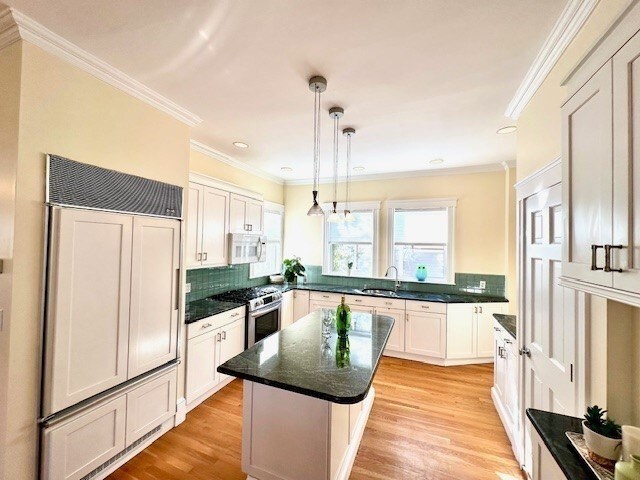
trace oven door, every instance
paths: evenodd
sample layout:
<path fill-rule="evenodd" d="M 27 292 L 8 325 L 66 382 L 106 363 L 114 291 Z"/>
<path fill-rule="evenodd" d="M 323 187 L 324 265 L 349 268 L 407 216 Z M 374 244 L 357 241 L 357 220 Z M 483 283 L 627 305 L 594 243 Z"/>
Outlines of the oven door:
<path fill-rule="evenodd" d="M 281 324 L 281 301 L 276 301 L 248 314 L 247 337 L 247 349 L 256 343 L 274 333 L 280 330 Z"/>

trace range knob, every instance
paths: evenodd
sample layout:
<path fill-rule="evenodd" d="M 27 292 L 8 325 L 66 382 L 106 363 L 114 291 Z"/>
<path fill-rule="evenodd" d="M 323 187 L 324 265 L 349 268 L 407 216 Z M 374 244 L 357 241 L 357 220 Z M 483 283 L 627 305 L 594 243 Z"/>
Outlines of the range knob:
<path fill-rule="evenodd" d="M 256 299 L 255 302 L 255 307 L 260 307 L 264 305 L 264 300 L 262 299 Z"/>

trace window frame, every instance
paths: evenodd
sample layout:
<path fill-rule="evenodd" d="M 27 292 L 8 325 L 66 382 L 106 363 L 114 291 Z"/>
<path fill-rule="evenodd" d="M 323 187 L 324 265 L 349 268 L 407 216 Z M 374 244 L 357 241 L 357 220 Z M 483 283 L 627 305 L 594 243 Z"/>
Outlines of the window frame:
<path fill-rule="evenodd" d="M 448 217 L 448 229 L 446 253 L 447 260 L 446 265 L 446 274 L 444 280 L 430 280 L 428 277 L 426 282 L 420 282 L 415 279 L 412 280 L 400 278 L 400 282 L 430 283 L 455 285 L 455 232 L 456 226 L 455 222 L 456 216 L 457 198 L 436 198 L 438 199 L 416 200 L 392 201 L 386 202 L 388 216 L 387 223 L 388 259 L 389 267 L 393 265 L 394 257 L 394 246 L 395 244 L 394 233 L 395 211 L 399 209 L 404 210 L 415 210 L 446 209 Z"/>
<path fill-rule="evenodd" d="M 281 216 L 281 228 L 280 237 L 278 242 L 280 245 L 280 261 L 275 263 L 280 265 L 279 270 L 272 273 L 260 274 L 255 274 L 255 269 L 256 263 L 251 263 L 249 270 L 249 279 L 261 278 L 265 276 L 273 275 L 282 273 L 282 266 L 284 255 L 283 251 L 284 237 L 285 211 L 284 205 L 275 202 L 263 201 L 263 231 L 267 231 L 264 224 L 265 218 L 264 214 L 268 212 L 278 214 Z M 271 243 L 267 237 L 267 244 Z"/>
<path fill-rule="evenodd" d="M 369 201 L 367 202 L 350 202 L 350 209 L 352 212 L 365 211 L 371 211 L 373 216 L 372 265 L 372 272 L 370 277 L 355 277 L 358 278 L 375 278 L 378 272 L 379 256 L 379 229 L 380 201 Z M 333 203 L 326 203 L 321 206 L 325 213 L 323 217 L 323 254 L 322 275 L 326 276 L 343 277 L 348 277 L 348 274 L 336 273 L 332 273 L 329 267 L 330 251 L 328 240 L 328 222 L 329 214 L 333 207 Z M 338 202 L 337 207 L 338 212 L 344 211 L 345 207 L 344 202 Z M 358 242 L 348 242 L 351 243 L 360 243 Z"/>

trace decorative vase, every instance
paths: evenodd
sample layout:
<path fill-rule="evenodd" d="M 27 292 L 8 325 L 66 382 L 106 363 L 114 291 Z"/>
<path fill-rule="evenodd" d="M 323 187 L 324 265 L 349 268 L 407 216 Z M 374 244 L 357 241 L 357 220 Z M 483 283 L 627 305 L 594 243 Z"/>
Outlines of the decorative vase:
<path fill-rule="evenodd" d="M 336 329 L 339 337 L 343 338 L 347 336 L 349 330 L 351 325 L 351 315 L 350 308 L 345 302 L 345 297 L 343 296 L 340 304 L 337 308 L 336 313 Z"/>
<path fill-rule="evenodd" d="M 338 337 L 336 344 L 336 364 L 338 368 L 344 368 L 350 366 L 350 349 L 349 340 L 346 336 L 344 337 Z"/>
<path fill-rule="evenodd" d="M 417 280 L 421 282 L 425 281 L 427 277 L 427 270 L 425 265 L 418 265 L 415 275 Z"/>
<path fill-rule="evenodd" d="M 640 428 L 633 426 L 627 425 L 623 425 L 621 429 L 622 431 L 622 460 L 630 463 L 632 454 L 640 455 Z"/>
<path fill-rule="evenodd" d="M 610 438 L 596 433 L 587 426 L 586 421 L 583 421 L 583 429 L 584 437 L 587 448 L 592 455 L 592 459 L 598 463 L 603 465 L 609 463 L 609 462 L 598 461 L 602 459 L 611 461 L 615 461 L 619 459 L 621 455 L 622 440 Z"/>
<path fill-rule="evenodd" d="M 640 455 L 631 454 L 631 461 L 626 462 L 624 461 L 617 462 L 615 468 L 615 480 L 640 480 Z"/>

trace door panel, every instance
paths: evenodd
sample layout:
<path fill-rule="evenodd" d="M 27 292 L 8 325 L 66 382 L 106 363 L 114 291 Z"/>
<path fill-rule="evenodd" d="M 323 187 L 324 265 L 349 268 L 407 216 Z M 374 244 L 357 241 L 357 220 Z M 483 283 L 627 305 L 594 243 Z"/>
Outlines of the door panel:
<path fill-rule="evenodd" d="M 256 200 L 248 200 L 246 208 L 246 223 L 250 225 L 250 231 L 253 233 L 262 233 L 263 229 L 263 202 Z"/>
<path fill-rule="evenodd" d="M 230 359 L 244 351 L 245 341 L 245 319 L 240 319 L 222 328 L 222 334 L 220 343 L 218 345 L 218 358 L 217 367 Z M 222 381 L 230 377 L 227 375 L 219 374 L 219 381 Z"/>
<path fill-rule="evenodd" d="M 246 211 L 247 207 L 247 198 L 233 193 L 230 196 L 230 233 L 243 233 L 247 231 L 247 220 L 246 222 L 247 215 Z"/>
<path fill-rule="evenodd" d="M 202 265 L 211 266 L 224 266 L 228 264 L 228 238 L 227 231 L 228 215 L 229 193 L 206 186 L 203 193 L 202 228 Z"/>
<path fill-rule="evenodd" d="M 129 356 L 128 378 L 132 378 L 170 361 L 176 358 L 178 314 L 179 310 L 178 290 L 179 286 L 180 224 L 178 220 L 144 217 L 134 217 L 131 298 L 130 315 Z"/>
<path fill-rule="evenodd" d="M 394 320 L 394 324 L 384 352 L 392 351 L 399 352 L 405 352 L 405 311 L 401 310 L 385 308 L 377 308 L 374 312 L 378 315 L 382 315 L 392 317 Z"/>
<path fill-rule="evenodd" d="M 217 385 L 219 381 L 219 375 L 216 370 L 216 358 L 219 341 L 221 337 L 220 329 L 192 338 L 187 343 L 186 387 L 186 402 L 190 403 L 209 390 Z"/>
<path fill-rule="evenodd" d="M 622 273 L 613 273 L 613 284 L 614 288 L 640 293 L 640 110 L 638 106 L 640 102 L 640 34 L 636 34 L 614 57 L 613 61 L 614 143 L 614 203 L 613 244 L 624 246 L 621 250 L 616 249 L 612 250 L 612 265 L 614 269 L 623 269 Z"/>
<path fill-rule="evenodd" d="M 494 313 L 503 313 L 503 308 L 502 304 L 488 304 L 478 305 L 478 313 L 476 317 L 476 333 L 477 345 L 476 356 L 481 358 L 484 357 L 494 357 L 494 331 L 493 326 L 495 320 L 493 316 Z"/>
<path fill-rule="evenodd" d="M 563 179 L 565 179 L 563 202 L 566 208 L 565 215 L 565 231 L 568 235 L 564 242 L 563 260 L 565 276 L 605 286 L 612 286 L 612 275 L 601 270 L 595 271 L 591 270 L 591 246 L 610 244 L 612 239 L 612 207 L 613 167 L 612 150 L 613 146 L 612 129 L 612 64 L 608 61 L 562 108 L 563 134 Z M 604 250 L 598 249 L 597 267 L 604 268 Z"/>
<path fill-rule="evenodd" d="M 477 340 L 476 335 L 475 318 L 477 309 L 477 305 L 469 304 L 449 304 L 447 310 L 447 358 L 452 359 L 463 359 L 476 357 L 476 350 Z M 492 352 L 493 350 L 493 340 L 492 342 Z"/>
<path fill-rule="evenodd" d="M 293 293 L 294 298 L 293 303 L 293 322 L 294 322 L 307 315 L 310 312 L 309 291 L 294 290 Z"/>
<path fill-rule="evenodd" d="M 132 240 L 132 216 L 86 210 L 55 208 L 53 214 L 52 263 L 50 281 L 48 324 L 47 363 L 44 415 L 56 412 L 125 381 L 127 376 Z"/>
<path fill-rule="evenodd" d="M 445 358 L 446 348 L 446 315 L 438 314 L 428 314 L 407 312 L 406 316 L 407 320 L 405 337 L 406 341 L 406 352 L 420 355 L 424 355 L 439 358 Z"/>
<path fill-rule="evenodd" d="M 202 220 L 203 198 L 204 186 L 193 183 L 189 183 L 188 196 L 186 231 L 185 262 L 187 268 L 201 265 L 202 239 Z"/>

